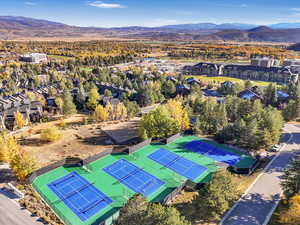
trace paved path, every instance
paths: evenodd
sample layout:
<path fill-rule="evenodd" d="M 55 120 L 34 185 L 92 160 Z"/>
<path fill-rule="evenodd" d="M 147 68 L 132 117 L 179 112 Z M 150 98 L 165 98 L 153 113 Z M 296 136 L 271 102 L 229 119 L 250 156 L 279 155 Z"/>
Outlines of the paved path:
<path fill-rule="evenodd" d="M 284 126 L 287 133 L 283 141 L 284 145 L 281 150 L 265 170 L 265 172 L 261 174 L 249 189 L 226 215 L 221 222 L 220 225 L 267 225 L 273 212 L 274 212 L 282 194 L 282 190 L 280 184 L 280 178 L 283 174 L 283 170 L 290 161 L 296 152 L 299 152 L 300 148 L 300 128 L 288 124 Z"/>
<path fill-rule="evenodd" d="M 2 189 L 5 185 L 6 182 L 10 182 L 13 178 L 11 174 L 10 170 L 7 165 L 2 165 L 1 163 L 0 168 L 0 225 L 42 225 L 42 223 L 37 221 L 37 217 L 32 217 L 29 212 L 29 211 L 20 208 L 20 206 L 14 198 L 17 197 L 12 194 L 2 190 Z"/>
<path fill-rule="evenodd" d="M 37 221 L 37 217 L 32 217 L 28 211 L 26 210 L 22 210 L 18 204 L 18 203 L 13 200 L 9 198 L 1 191 L 0 192 L 0 225 L 42 225 L 42 223 Z"/>

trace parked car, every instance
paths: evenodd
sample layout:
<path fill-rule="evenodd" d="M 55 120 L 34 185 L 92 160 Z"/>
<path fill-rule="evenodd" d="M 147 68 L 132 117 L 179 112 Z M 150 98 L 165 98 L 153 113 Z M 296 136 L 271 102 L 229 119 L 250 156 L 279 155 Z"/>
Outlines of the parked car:
<path fill-rule="evenodd" d="M 280 145 L 275 145 L 268 151 L 274 152 L 278 152 L 280 149 Z"/>

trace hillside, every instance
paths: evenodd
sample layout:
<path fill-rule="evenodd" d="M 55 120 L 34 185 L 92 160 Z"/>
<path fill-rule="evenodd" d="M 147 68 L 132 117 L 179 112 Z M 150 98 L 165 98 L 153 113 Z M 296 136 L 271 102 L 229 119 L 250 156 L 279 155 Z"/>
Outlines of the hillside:
<path fill-rule="evenodd" d="M 290 43 L 299 42 L 300 40 L 300 30 L 299 28 L 295 29 L 273 29 L 265 26 L 261 26 L 256 28 L 245 31 L 241 30 L 227 30 L 218 32 L 214 34 L 203 37 L 203 39 L 208 40 L 213 39 L 217 40 L 232 41 L 245 41 L 268 42 L 292 42 Z"/>
<path fill-rule="evenodd" d="M 299 43 L 292 45 L 289 47 L 287 48 L 290 50 L 296 51 L 300 51 L 300 43 Z"/>
<path fill-rule="evenodd" d="M 82 38 L 91 39 L 116 38 L 121 39 L 138 39 L 176 41 L 189 40 L 200 40 L 211 41 L 215 40 L 234 41 L 278 42 L 292 42 L 290 43 L 300 42 L 300 28 L 290 29 L 275 29 L 265 26 L 256 27 L 255 25 L 234 23 L 222 24 L 217 25 L 212 23 L 189 24 L 173 25 L 158 27 L 142 27 L 138 26 L 113 28 L 106 28 L 84 27 L 72 26 L 57 22 L 23 17 L 4 16 L 0 16 L 0 40 L 24 40 L 47 39 L 78 39 Z M 288 27 L 288 24 L 278 24 L 279 27 L 284 26 Z M 289 25 L 296 26 L 295 24 Z"/>

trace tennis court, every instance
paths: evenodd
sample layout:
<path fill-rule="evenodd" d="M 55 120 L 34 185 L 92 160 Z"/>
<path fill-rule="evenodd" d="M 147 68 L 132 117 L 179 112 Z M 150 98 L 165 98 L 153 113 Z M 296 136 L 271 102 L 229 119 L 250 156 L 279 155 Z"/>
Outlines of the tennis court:
<path fill-rule="evenodd" d="M 224 150 L 208 143 L 198 140 L 193 140 L 193 141 L 186 143 L 184 147 L 189 150 L 196 153 L 203 155 L 212 159 L 216 161 L 225 163 L 231 165 L 229 166 L 233 166 L 241 160 L 241 156 L 232 152 Z"/>
<path fill-rule="evenodd" d="M 148 156 L 150 159 L 160 164 L 166 168 L 168 168 L 181 175 L 193 181 L 200 176 L 203 172 L 207 170 L 208 169 L 204 167 L 197 164 L 192 161 L 185 158 L 183 157 L 185 156 L 178 155 L 165 149 L 161 148 L 149 155 Z"/>
<path fill-rule="evenodd" d="M 48 184 L 48 187 L 56 194 L 59 199 L 58 201 L 51 203 L 53 204 L 63 202 L 79 217 L 81 221 L 85 221 L 98 212 L 112 203 L 112 200 L 105 195 L 100 191 L 92 184 L 87 181 L 76 172 L 72 172 L 67 175 Z"/>
<path fill-rule="evenodd" d="M 199 140 L 222 149 L 228 154 L 231 152 L 241 156 L 241 160 L 234 166 L 236 166 L 242 163 L 242 169 L 251 165 L 253 162 L 252 156 L 244 157 L 242 153 L 228 147 L 193 136 L 186 136 L 177 139 L 173 142 L 166 145 L 162 144 L 158 144 L 148 145 L 131 154 L 125 154 L 121 153 L 108 155 L 97 160 L 87 165 L 88 171 L 78 166 L 71 167 L 67 166 L 62 166 L 36 177 L 33 183 L 34 189 L 39 193 L 42 198 L 61 219 L 67 225 L 91 225 L 100 224 L 104 221 L 106 225 L 111 225 L 118 216 L 119 211 L 128 200 L 132 196 L 137 193 L 141 193 L 151 202 L 163 202 L 168 196 L 188 179 L 192 180 L 196 183 L 208 183 L 211 179 L 213 174 L 218 168 L 215 161 L 209 156 L 202 155 L 186 148 L 185 145 L 195 140 Z M 163 158 L 164 150 L 168 152 Z M 202 166 L 194 166 L 193 163 Z"/>
<path fill-rule="evenodd" d="M 104 171 L 114 178 L 119 182 L 124 184 L 125 185 L 130 189 L 137 193 L 143 194 L 146 198 L 148 196 L 159 189 L 160 187 L 164 185 L 164 182 L 155 177 L 149 173 L 143 170 L 143 168 L 138 167 L 128 161 L 124 159 L 121 159 L 107 167 L 102 170 Z"/>

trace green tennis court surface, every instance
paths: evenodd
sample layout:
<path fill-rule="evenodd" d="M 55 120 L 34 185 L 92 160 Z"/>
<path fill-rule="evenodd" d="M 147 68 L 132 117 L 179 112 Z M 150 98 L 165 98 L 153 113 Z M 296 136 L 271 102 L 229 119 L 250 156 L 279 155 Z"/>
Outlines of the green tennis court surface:
<path fill-rule="evenodd" d="M 84 225 L 99 224 L 104 220 L 106 225 L 111 224 L 112 218 L 127 201 L 132 196 L 137 192 L 143 193 L 149 201 L 158 202 L 163 201 L 170 193 L 187 180 L 187 175 L 192 175 L 189 173 L 183 173 L 180 169 L 178 165 L 172 168 L 170 164 L 163 165 L 166 161 L 159 163 L 148 157 L 160 149 L 164 149 L 176 156 L 185 165 L 189 160 L 187 167 L 197 165 L 203 169 L 197 175 L 193 174 L 193 181 L 197 183 L 205 183 L 210 181 L 213 172 L 217 170 L 216 162 L 212 159 L 198 153 L 187 150 L 184 146 L 189 142 L 202 139 L 192 136 L 182 137 L 167 145 L 149 145 L 144 147 L 130 155 L 123 154 L 111 155 L 106 156 L 88 165 L 88 170 L 78 167 L 60 167 L 38 177 L 34 180 L 33 185 L 44 200 L 67 225 Z M 104 168 L 112 168 L 118 161 L 125 162 L 126 168 L 130 168 L 132 172 L 119 171 L 114 167 L 109 174 Z M 57 192 L 48 186 L 62 179 L 63 186 L 58 188 L 60 193 L 64 189 L 64 185 L 68 185 L 66 193 L 60 196 Z M 244 166 L 255 162 L 250 156 L 243 156 L 238 164 Z M 209 143 L 236 154 L 243 155 L 242 153 L 222 145 L 207 141 Z M 80 179 L 76 177 L 75 186 L 69 185 L 71 181 L 63 180 L 74 173 L 79 175 Z M 148 174 L 147 181 L 140 182 L 141 175 L 135 176 L 142 170 L 144 174 Z M 84 202 L 73 208 L 69 205 L 74 202 Z M 71 193 L 76 192 L 74 201 L 67 192 Z M 92 200 L 90 196 L 92 191 L 96 193 Z M 84 217 L 80 218 L 80 213 L 84 213 Z M 155 157 L 156 160 L 162 160 L 158 157 Z M 168 160 L 169 163 L 176 161 Z M 80 193 L 83 191 L 88 193 Z"/>

